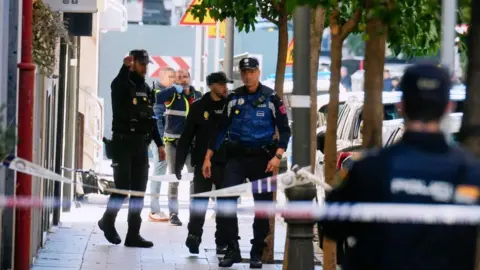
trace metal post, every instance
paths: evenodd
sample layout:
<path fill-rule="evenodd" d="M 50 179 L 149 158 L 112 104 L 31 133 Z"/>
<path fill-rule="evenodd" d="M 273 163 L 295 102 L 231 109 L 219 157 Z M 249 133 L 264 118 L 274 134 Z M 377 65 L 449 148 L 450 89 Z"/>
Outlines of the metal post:
<path fill-rule="evenodd" d="M 455 28 L 456 24 L 457 0 L 442 0 L 442 36 L 441 57 L 441 61 L 443 65 L 448 66 L 451 72 L 454 72 L 455 64 L 455 43 L 456 33 Z"/>
<path fill-rule="evenodd" d="M 225 41 L 223 69 L 229 79 L 233 77 L 233 69 L 234 47 L 234 22 L 232 18 L 227 18 L 226 21 L 226 32 Z"/>
<path fill-rule="evenodd" d="M 201 59 L 202 53 L 202 44 L 203 46 L 202 39 L 202 28 L 197 26 L 196 28 L 195 26 L 195 52 L 194 69 L 194 73 L 193 71 L 194 77 L 194 82 L 195 87 L 199 87 L 202 80 L 201 79 L 201 75 L 202 63 Z"/>
<path fill-rule="evenodd" d="M 63 174 L 61 169 L 63 162 L 64 123 L 65 115 L 65 103 L 66 81 L 67 72 L 66 68 L 67 62 L 67 46 L 65 40 L 61 39 L 60 43 L 59 80 L 57 91 L 56 102 L 57 102 L 56 107 L 57 114 L 56 119 L 56 131 L 55 154 L 55 173 L 62 175 Z M 59 201 L 61 196 L 62 190 L 62 186 L 60 182 L 55 181 L 54 186 L 54 198 Z M 56 206 L 53 211 L 53 225 L 56 226 L 59 224 L 60 216 L 60 209 Z"/>
<path fill-rule="evenodd" d="M 208 26 L 204 26 L 206 27 L 201 27 L 204 29 L 203 34 L 203 52 L 202 56 L 203 64 L 203 74 L 202 78 L 203 82 L 202 85 L 203 89 L 203 93 L 209 92 L 208 91 L 206 84 L 206 76 L 208 75 L 208 71 L 209 43 L 208 30 Z"/>
<path fill-rule="evenodd" d="M 310 165 L 310 138 L 308 130 L 310 130 L 310 121 L 305 120 L 310 118 L 310 28 L 310 9 L 306 6 L 296 8 L 294 15 L 294 41 L 295 45 L 294 54 L 294 86 L 291 105 L 293 109 L 293 162 L 299 166 L 304 167 Z M 285 219 L 288 224 L 287 236 L 289 240 L 288 257 L 288 270 L 314 270 L 313 229 L 314 222 L 311 220 L 293 220 Z M 285 193 L 289 201 L 308 201 L 312 202 L 316 194 L 315 185 L 309 185 L 296 186 L 285 191 Z"/>
<path fill-rule="evenodd" d="M 18 66 L 19 68 L 19 96 L 21 97 L 18 102 L 18 139 L 20 142 L 17 147 L 17 155 L 22 158 L 32 162 L 33 155 L 33 137 L 34 93 L 35 67 L 33 63 L 32 52 L 33 36 L 32 32 L 33 18 L 33 4 L 32 0 L 23 0 L 22 5 L 22 28 L 21 51 L 21 61 Z M 30 250 L 31 226 L 31 210 L 26 208 L 16 208 L 15 238 L 14 269 L 30 269 L 30 264 L 31 254 Z M 17 186 L 16 195 L 20 197 L 30 197 L 32 194 L 32 176 L 21 173 L 17 173 Z"/>
<path fill-rule="evenodd" d="M 220 57 L 219 58 L 220 52 L 220 30 L 221 24 L 218 20 L 216 23 L 216 33 L 215 46 L 214 55 L 215 53 L 214 60 L 214 72 L 216 72 L 220 70 L 220 65 L 219 61 Z"/>
<path fill-rule="evenodd" d="M 79 41 L 80 37 L 72 36 L 71 39 L 72 43 L 68 48 L 69 61 L 68 70 L 68 75 L 66 93 L 66 104 L 65 129 L 64 163 L 63 164 L 64 167 L 77 169 L 75 166 L 75 151 L 76 153 L 75 140 L 76 136 L 75 132 L 76 128 L 77 108 L 78 76 L 78 64 L 79 58 L 78 51 Z M 63 201 L 68 202 L 72 200 L 72 184 L 63 183 Z M 64 172 L 66 178 L 73 180 L 73 173 L 69 170 Z M 62 211 L 66 212 L 70 211 L 70 204 L 67 203 L 62 206 Z"/>

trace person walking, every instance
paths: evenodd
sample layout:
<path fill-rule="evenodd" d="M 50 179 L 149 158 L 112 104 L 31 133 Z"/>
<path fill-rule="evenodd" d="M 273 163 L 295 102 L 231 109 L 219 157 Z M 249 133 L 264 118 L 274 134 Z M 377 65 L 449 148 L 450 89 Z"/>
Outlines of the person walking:
<path fill-rule="evenodd" d="M 126 57 L 118 75 L 112 82 L 111 89 L 113 119 L 112 124 L 112 139 L 107 147 L 112 158 L 112 163 L 115 187 L 118 189 L 145 192 L 147 186 L 149 165 L 148 154 L 148 147 L 152 139 L 155 141 L 160 160 L 165 160 L 165 151 L 163 142 L 159 134 L 153 118 L 153 111 L 152 106 L 154 102 L 153 93 L 145 81 L 145 76 L 150 59 L 146 50 L 134 50 Z M 128 219 L 128 230 L 124 245 L 130 247 L 141 247 L 145 248 L 152 247 L 153 243 L 140 236 L 141 218 L 141 212 L 144 205 L 144 196 L 131 195 L 129 200 Z M 104 233 L 105 238 L 112 244 L 121 244 L 121 239 L 115 228 L 116 217 L 127 195 L 116 193 L 112 193 L 109 198 L 106 211 L 103 216 L 98 222 L 98 226 Z"/>
<path fill-rule="evenodd" d="M 153 83 L 154 94 L 172 87 L 176 79 L 176 73 L 174 69 L 169 67 L 165 67 L 160 70 L 159 75 L 160 79 L 158 83 Z M 169 218 L 160 208 L 159 197 L 151 197 L 151 211 L 149 214 L 149 220 L 153 222 L 167 222 Z M 153 108 L 156 118 L 157 129 L 162 139 L 164 136 L 165 118 L 164 114 L 166 109 L 164 104 L 155 103 Z M 160 161 L 160 158 L 156 149 L 156 145 L 152 143 L 150 146 L 153 157 L 154 171 L 154 175 L 165 175 L 167 170 L 167 160 Z M 152 181 L 150 183 L 150 191 L 155 194 L 160 194 L 162 182 Z"/>
<path fill-rule="evenodd" d="M 244 86 L 237 88 L 227 98 L 227 105 L 224 111 L 224 118 L 221 122 L 219 130 L 212 140 L 206 154 L 202 170 L 205 178 L 209 178 L 213 176 L 212 158 L 215 152 L 219 150 L 226 136 L 228 140 L 227 149 L 227 162 L 223 182 L 224 188 L 242 184 L 248 179 L 252 182 L 272 175 L 274 170 L 279 167 L 282 156 L 286 149 L 291 135 L 286 108 L 281 99 L 272 89 L 263 85 L 259 82 L 260 76 L 259 63 L 257 59 L 248 57 L 240 60 L 239 67 Z M 265 240 L 270 230 L 269 219 L 255 215 L 253 226 L 253 232 L 252 247 L 250 253 L 250 268 L 263 268 L 261 259 L 265 245 Z M 238 240 L 238 219 L 234 216 L 225 218 L 227 223 L 225 226 L 228 230 L 228 245 L 225 257 L 219 262 L 219 267 L 229 267 L 241 261 L 241 257 Z M 218 206 L 217 215 L 225 216 L 223 212 L 223 205 L 237 205 L 237 198 L 233 197 L 228 200 L 218 200 Z M 254 201 L 273 201 L 273 192 L 263 192 L 254 195 Z M 279 137 L 278 141 L 274 141 L 275 129 L 278 129 Z"/>
<path fill-rule="evenodd" d="M 186 117 L 189 113 L 191 104 L 202 96 L 201 92 L 196 91 L 194 87 L 190 85 L 190 75 L 188 71 L 182 69 L 177 71 L 177 81 L 174 87 L 161 91 L 156 94 L 156 104 L 165 104 L 166 108 L 165 117 L 165 124 L 164 139 L 167 157 L 167 161 L 169 174 L 175 174 L 175 162 L 177 142 L 184 130 Z M 176 226 L 181 226 L 182 224 L 178 216 L 178 182 L 170 182 L 168 192 L 169 220 L 170 224 Z M 193 172 L 193 167 L 191 166 L 191 162 L 186 162 L 187 171 Z M 189 155 L 186 159 L 190 160 Z"/>
<path fill-rule="evenodd" d="M 223 176 L 223 172 L 226 161 L 226 149 L 223 144 L 212 159 L 212 177 L 206 180 L 202 172 L 202 166 L 207 149 L 213 133 L 217 128 L 222 117 L 224 108 L 226 106 L 227 84 L 234 82 L 227 78 L 224 72 L 218 72 L 208 75 L 206 79 L 210 92 L 206 93 L 200 100 L 192 104 L 191 111 L 187 117 L 184 131 L 181 136 L 177 145 L 176 162 L 175 161 L 177 179 L 181 180 L 181 171 L 184 166 L 189 150 L 193 147 L 191 154 L 192 167 L 194 165 L 194 178 L 191 184 L 191 190 L 193 194 L 211 191 L 214 185 L 218 189 L 222 187 Z M 191 254 L 198 254 L 203 232 L 203 228 L 208 204 L 208 198 L 194 198 L 191 200 L 190 215 L 190 219 L 188 225 L 188 236 L 186 240 L 186 245 Z M 217 254 L 223 254 L 226 250 L 225 231 L 224 224 L 221 217 L 216 215 L 216 227 L 215 240 L 217 247 Z"/>

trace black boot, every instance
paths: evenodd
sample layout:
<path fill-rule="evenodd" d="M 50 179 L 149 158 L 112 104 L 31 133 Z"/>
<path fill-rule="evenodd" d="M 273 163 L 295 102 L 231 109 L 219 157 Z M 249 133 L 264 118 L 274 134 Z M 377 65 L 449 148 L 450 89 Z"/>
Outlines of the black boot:
<path fill-rule="evenodd" d="M 108 242 L 109 242 L 116 245 L 120 244 L 122 240 L 121 239 L 118 233 L 115 228 L 115 221 L 116 215 L 110 214 L 105 213 L 103 217 L 97 223 L 99 227 L 104 233 L 104 235 Z"/>
<path fill-rule="evenodd" d="M 228 245 L 218 244 L 216 246 L 216 254 L 218 255 L 222 255 L 226 254 L 227 249 Z"/>
<path fill-rule="evenodd" d="M 242 260 L 241 254 L 238 241 L 233 241 L 228 244 L 228 245 L 225 256 L 224 257 L 219 263 L 219 267 L 230 267 L 235 263 L 240 263 Z"/>
<path fill-rule="evenodd" d="M 262 267 L 262 257 L 263 253 L 264 245 L 257 245 L 253 244 L 250 253 L 250 268 L 257 269 L 261 269 Z"/>
<path fill-rule="evenodd" d="M 128 247 L 150 248 L 153 247 L 153 242 L 145 240 L 143 237 L 141 237 L 139 233 L 142 219 L 139 215 L 129 215 L 128 220 L 128 229 L 127 234 L 124 245 Z"/>
<path fill-rule="evenodd" d="M 125 246 L 130 247 L 149 248 L 153 247 L 153 242 L 146 240 L 137 233 L 138 234 L 134 234 L 128 233 L 127 234 L 125 241 Z"/>
<path fill-rule="evenodd" d="M 185 244 L 189 250 L 190 253 L 193 254 L 199 254 L 199 246 L 201 242 L 201 238 L 193 234 L 189 234 L 186 240 L 186 242 Z"/>

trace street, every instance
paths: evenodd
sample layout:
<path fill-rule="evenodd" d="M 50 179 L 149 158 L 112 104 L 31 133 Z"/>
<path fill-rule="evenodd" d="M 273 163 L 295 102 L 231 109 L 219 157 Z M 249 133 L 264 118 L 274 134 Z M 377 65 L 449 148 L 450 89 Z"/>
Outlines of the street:
<path fill-rule="evenodd" d="M 44 248 L 40 249 L 34 263 L 32 270 L 39 270 L 54 269 L 58 270 L 69 269 L 86 269 L 90 270 L 105 269 L 140 269 L 144 270 L 157 269 L 167 270 L 174 269 L 193 269 L 197 270 L 210 269 L 224 269 L 218 267 L 218 259 L 215 253 L 215 245 L 214 241 L 215 223 L 212 217 L 213 212 L 209 210 L 207 214 L 200 254 L 196 255 L 190 255 L 184 244 L 187 235 L 188 209 L 188 183 L 182 183 L 179 188 L 180 212 L 180 218 L 184 224 L 180 227 L 171 226 L 167 223 L 153 223 L 148 221 L 148 201 L 142 214 L 143 222 L 141 232 L 142 236 L 154 242 L 155 246 L 151 249 L 144 249 L 126 248 L 122 244 L 115 246 L 108 243 L 96 225 L 96 223 L 103 213 L 106 205 L 94 204 L 84 204 L 79 208 L 72 208 L 71 212 L 62 214 L 61 225 L 50 232 Z M 249 269 L 248 263 L 252 230 L 253 215 L 239 215 L 240 243 L 244 263 L 234 265 L 231 269 Z M 286 225 L 281 218 L 277 218 L 275 233 L 275 265 L 264 265 L 262 269 L 282 269 L 283 252 L 286 234 Z M 127 210 L 125 206 L 119 213 L 116 224 L 119 233 L 124 239 L 127 229 Z M 253 201 L 251 198 L 242 198 L 242 206 L 252 205 Z M 165 196 L 160 199 L 162 210 L 167 209 L 167 200 Z M 317 249 L 316 259 L 317 263 L 321 259 L 321 255 Z M 167 189 L 165 183 L 161 193 L 166 195 Z M 103 200 L 102 196 L 97 196 L 97 203 Z M 320 265 L 314 269 L 322 269 Z"/>

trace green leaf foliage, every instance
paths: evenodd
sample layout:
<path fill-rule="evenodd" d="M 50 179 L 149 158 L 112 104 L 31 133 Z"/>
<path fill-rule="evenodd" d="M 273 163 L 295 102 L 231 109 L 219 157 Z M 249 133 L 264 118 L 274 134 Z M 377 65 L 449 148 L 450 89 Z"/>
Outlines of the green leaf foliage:
<path fill-rule="evenodd" d="M 14 124 L 8 123 L 5 124 L 6 105 L 2 105 L 0 108 L 0 157 L 3 158 L 7 155 L 9 154 L 13 154 L 15 150 L 16 144 L 16 128 Z"/>
<path fill-rule="evenodd" d="M 362 34 L 365 41 L 369 38 L 364 32 L 366 20 L 373 17 L 380 18 L 388 25 L 388 35 L 387 39 L 390 50 L 397 55 L 401 53 L 406 57 L 436 55 L 439 51 L 441 44 L 441 0 L 373 0 L 367 1 L 371 4 L 368 14 L 365 12 L 367 0 L 287 0 L 289 7 L 295 7 L 301 5 L 308 5 L 314 7 L 317 5 L 322 5 L 327 8 L 327 12 L 331 13 L 334 7 L 338 4 L 338 8 L 340 12 L 340 19 L 339 24 L 342 25 L 351 17 L 354 11 L 360 7 L 363 8 L 363 17 L 352 34 Z M 458 24 L 469 23 L 470 19 L 470 4 L 472 0 L 459 0 L 457 16 L 458 18 Z M 466 40 L 465 35 L 460 35 L 460 40 L 459 45 L 460 51 L 466 50 L 465 42 Z M 327 14 L 326 26 L 328 26 L 330 16 Z"/>

